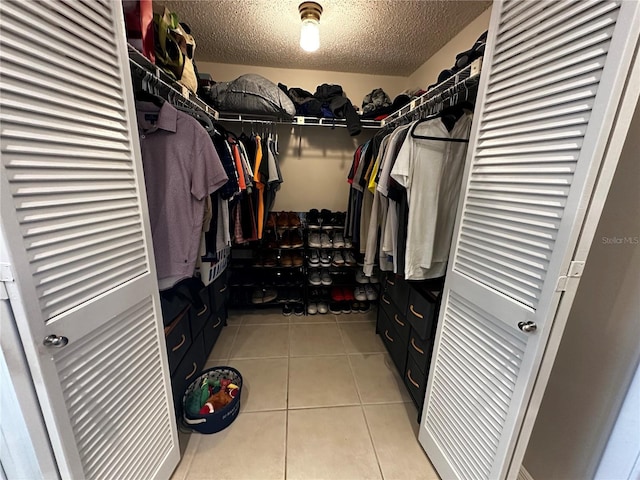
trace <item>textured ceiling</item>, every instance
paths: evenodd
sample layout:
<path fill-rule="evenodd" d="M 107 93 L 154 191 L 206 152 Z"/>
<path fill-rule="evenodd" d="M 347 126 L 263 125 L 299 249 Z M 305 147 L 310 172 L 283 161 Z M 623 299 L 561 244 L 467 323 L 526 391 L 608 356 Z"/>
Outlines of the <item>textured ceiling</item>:
<path fill-rule="evenodd" d="M 197 44 L 195 59 L 201 61 L 278 67 L 407 76 L 413 72 L 492 3 L 488 1 L 418 0 L 318 0 L 324 10 L 320 23 L 321 46 L 318 51 L 311 53 L 303 51 L 299 46 L 300 17 L 298 11 L 299 0 L 178 0 L 166 1 L 156 0 L 153 5 L 164 5 L 178 14 L 180 20 L 190 25 Z"/>

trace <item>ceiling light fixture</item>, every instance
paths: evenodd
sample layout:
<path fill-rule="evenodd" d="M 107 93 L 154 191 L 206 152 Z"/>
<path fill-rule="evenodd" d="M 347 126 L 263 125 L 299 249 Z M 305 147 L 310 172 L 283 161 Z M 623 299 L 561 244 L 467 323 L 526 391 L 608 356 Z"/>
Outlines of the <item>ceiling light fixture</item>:
<path fill-rule="evenodd" d="M 322 6 L 315 2 L 303 2 L 298 7 L 302 22 L 300 37 L 300 45 L 303 50 L 310 52 L 316 51 L 319 47 L 320 43 L 319 28 L 320 17 L 323 11 Z"/>

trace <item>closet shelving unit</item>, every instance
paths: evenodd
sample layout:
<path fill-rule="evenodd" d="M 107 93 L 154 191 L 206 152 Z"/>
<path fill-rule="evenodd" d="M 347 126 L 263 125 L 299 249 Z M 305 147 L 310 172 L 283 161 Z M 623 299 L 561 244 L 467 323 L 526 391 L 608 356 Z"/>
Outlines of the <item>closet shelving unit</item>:
<path fill-rule="evenodd" d="M 407 105 L 401 108 L 381 121 L 383 127 L 398 126 L 411 120 L 421 118 L 442 103 L 449 101 L 455 104 L 460 100 L 469 100 L 475 97 L 475 92 L 477 88 L 480 76 L 483 57 L 480 57 L 464 68 L 449 78 L 435 86 L 422 95 L 414 99 Z"/>
<path fill-rule="evenodd" d="M 279 116 L 257 115 L 219 112 L 219 121 L 235 122 L 258 123 L 272 123 L 289 125 L 310 126 L 330 127 L 332 128 L 336 127 L 347 128 L 346 119 L 332 118 L 324 118 L 296 116 L 291 120 Z M 369 129 L 379 129 L 382 125 L 382 121 L 366 120 L 361 120 L 362 128 Z"/>
<path fill-rule="evenodd" d="M 165 97 L 174 97 L 167 100 L 176 101 L 185 106 L 204 112 L 214 119 L 219 119 L 219 113 L 207 104 L 195 94 L 179 83 L 158 66 L 153 63 L 139 51 L 130 44 L 127 44 L 128 53 L 131 69 L 142 77 L 142 87 L 149 93 L 156 94 Z"/>
<path fill-rule="evenodd" d="M 306 305 L 306 290 L 304 286 L 306 279 L 304 228 L 302 224 L 298 227 L 279 227 L 266 229 L 262 239 L 243 245 L 234 245 L 231 250 L 229 265 L 230 275 L 229 284 L 232 290 L 229 306 L 233 308 L 261 308 L 279 306 L 285 303 L 299 303 Z M 289 235 L 297 231 L 302 239 L 303 244 L 298 247 L 282 247 L 282 241 L 285 232 Z M 288 256 L 300 256 L 300 265 L 286 265 L 282 260 Z M 277 296 L 266 301 L 253 301 L 254 294 L 269 295 L 272 290 Z M 303 213 L 297 213 L 302 222 Z"/>

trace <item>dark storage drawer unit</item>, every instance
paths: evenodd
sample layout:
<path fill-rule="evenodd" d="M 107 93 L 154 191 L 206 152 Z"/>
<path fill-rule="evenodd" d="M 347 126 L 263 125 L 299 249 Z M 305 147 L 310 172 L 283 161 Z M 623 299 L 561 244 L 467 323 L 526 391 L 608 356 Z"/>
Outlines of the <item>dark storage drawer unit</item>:
<path fill-rule="evenodd" d="M 227 306 L 229 295 L 227 280 L 227 272 L 225 269 L 210 285 L 201 289 L 198 293 L 202 305 L 189 304 L 185 301 L 186 306 L 176 315 L 176 306 L 178 302 L 174 301 L 170 305 L 163 297 L 164 304 L 169 307 L 163 309 L 168 360 L 171 378 L 175 411 L 177 416 L 181 418 L 181 407 L 182 395 L 189 384 L 204 368 L 206 361 L 227 321 Z M 188 297 L 186 289 L 182 289 L 181 299 Z M 175 316 L 170 320 L 167 315 Z"/>
<path fill-rule="evenodd" d="M 421 282 L 409 282 L 388 272 L 383 279 L 378 312 L 377 330 L 400 373 L 408 390 L 418 409 L 418 421 L 419 421 L 426 391 L 426 387 L 441 296 L 443 279 Z"/>

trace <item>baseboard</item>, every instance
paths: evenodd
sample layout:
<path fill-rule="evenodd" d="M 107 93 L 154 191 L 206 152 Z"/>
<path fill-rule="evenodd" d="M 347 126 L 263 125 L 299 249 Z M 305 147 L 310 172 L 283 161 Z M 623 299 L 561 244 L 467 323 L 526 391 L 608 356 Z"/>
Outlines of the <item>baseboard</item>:
<path fill-rule="evenodd" d="M 519 474 L 518 475 L 517 480 L 534 480 L 533 478 L 523 465 L 520 468 Z"/>

